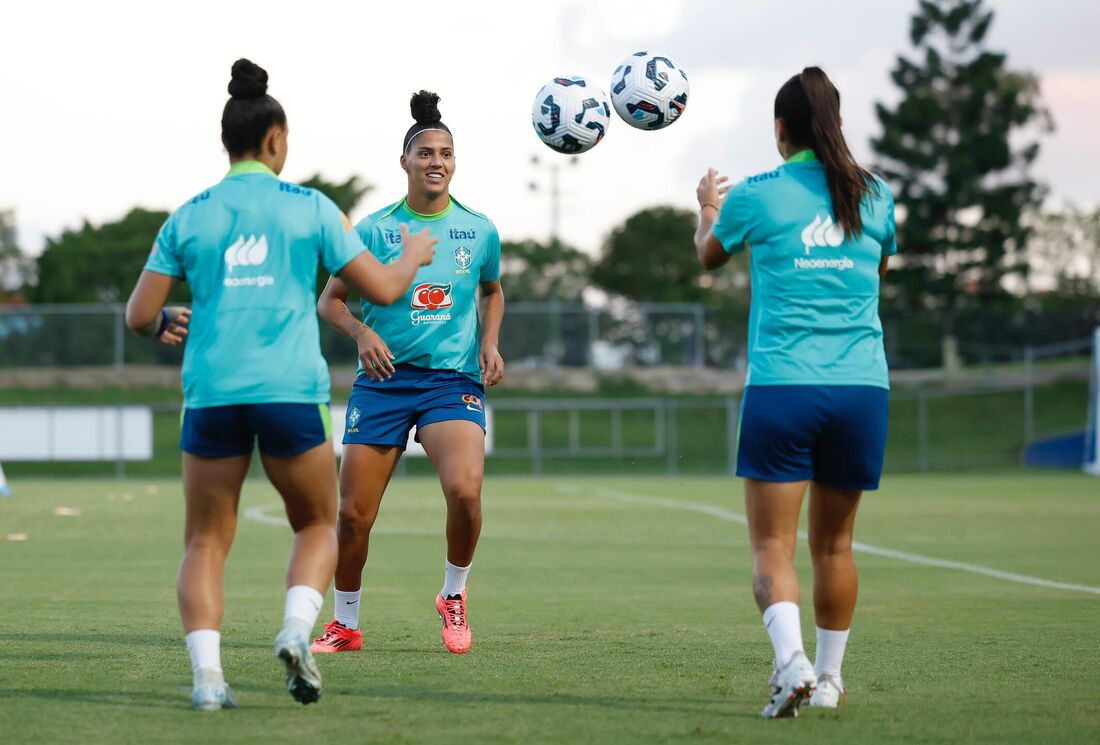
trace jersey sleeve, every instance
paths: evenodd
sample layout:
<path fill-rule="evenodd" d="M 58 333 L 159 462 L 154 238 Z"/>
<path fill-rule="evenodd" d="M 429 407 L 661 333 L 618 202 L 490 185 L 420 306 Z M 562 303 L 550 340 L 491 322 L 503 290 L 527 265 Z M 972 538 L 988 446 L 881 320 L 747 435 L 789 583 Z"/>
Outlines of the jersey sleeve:
<path fill-rule="evenodd" d="M 330 274 L 335 275 L 360 254 L 368 250 L 352 223 L 336 206 L 332 201 L 320 194 L 320 235 L 321 239 L 319 255 L 321 263 Z"/>
<path fill-rule="evenodd" d="M 885 183 L 881 183 L 881 187 L 885 195 L 886 204 L 885 215 L 885 236 L 882 246 L 882 253 L 883 257 L 895 255 L 897 251 L 896 235 L 895 204 L 894 199 L 888 187 Z"/>
<path fill-rule="evenodd" d="M 487 247 L 485 257 L 481 265 L 479 281 L 484 282 L 491 282 L 498 281 L 500 277 L 501 244 L 498 231 L 495 225 L 490 221 L 490 228 L 488 234 Z"/>
<path fill-rule="evenodd" d="M 177 240 L 176 215 L 172 214 L 161 228 L 155 240 L 144 268 L 147 271 L 183 279 L 185 278 L 184 262 Z"/>
<path fill-rule="evenodd" d="M 366 217 L 356 224 L 355 229 L 358 236 L 363 243 L 365 247 L 373 253 L 375 253 L 375 237 L 374 224 L 370 217 Z"/>
<path fill-rule="evenodd" d="M 744 251 L 756 216 L 746 181 L 742 181 L 730 189 L 723 204 L 717 221 L 713 227 L 713 233 L 728 254 L 735 254 Z"/>

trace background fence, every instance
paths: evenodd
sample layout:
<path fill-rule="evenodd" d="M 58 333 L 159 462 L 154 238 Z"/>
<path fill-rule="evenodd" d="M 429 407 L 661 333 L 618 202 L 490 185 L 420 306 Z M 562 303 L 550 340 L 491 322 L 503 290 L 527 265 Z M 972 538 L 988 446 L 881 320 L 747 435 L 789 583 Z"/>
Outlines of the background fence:
<path fill-rule="evenodd" d="M 508 303 L 500 343 L 512 368 L 556 366 L 614 369 L 663 365 L 744 370 L 747 317 L 734 311 L 720 313 L 692 303 L 614 303 L 602 308 L 556 303 L 513 303 Z M 64 305 L 39 304 L 31 306 L 0 306 L 0 368 L 180 364 L 182 350 L 147 343 L 127 333 L 122 304 Z M 980 314 L 960 320 L 959 354 L 964 365 L 976 366 L 1025 361 L 1027 347 L 1039 345 L 1025 333 L 1029 322 Z M 887 354 L 892 370 L 938 367 L 943 352 L 936 318 L 883 315 Z M 1073 345 L 1093 331 L 1078 318 L 1059 326 L 1050 321 L 1035 329 L 1034 340 Z M 330 361 L 354 359 L 355 346 L 323 323 L 320 327 L 322 351 Z"/>
<path fill-rule="evenodd" d="M 682 474 L 732 474 L 735 466 L 739 397 L 711 398 L 489 398 L 494 420 L 494 450 L 486 465 L 489 474 L 621 473 Z M 964 390 L 922 389 L 896 391 L 892 394 L 886 465 L 888 472 L 953 470 L 1018 465 L 1028 441 L 1084 429 L 1087 420 L 1088 382 L 1061 379 L 1053 384 L 1015 385 Z M 179 404 L 153 403 L 153 458 L 147 461 L 23 463 L 5 463 L 9 476 L 70 475 L 165 476 L 179 474 Z M 430 466 L 424 459 L 405 458 L 400 464 L 401 473 L 431 473 Z"/>

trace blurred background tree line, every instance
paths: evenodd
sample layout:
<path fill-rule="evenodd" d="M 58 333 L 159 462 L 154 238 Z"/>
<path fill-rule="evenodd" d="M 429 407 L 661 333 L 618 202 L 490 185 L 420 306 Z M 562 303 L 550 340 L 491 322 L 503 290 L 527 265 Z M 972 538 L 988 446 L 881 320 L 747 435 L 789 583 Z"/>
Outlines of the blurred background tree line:
<path fill-rule="evenodd" d="M 1039 80 L 1028 72 L 1011 69 L 1006 54 L 988 49 L 984 41 L 995 16 L 981 0 L 920 0 L 910 23 L 911 50 L 897 58 L 890 77 L 903 94 L 897 105 L 875 107 L 882 132 L 871 141 L 876 160 L 869 165 L 889 182 L 898 204 L 898 252 L 883 290 L 882 312 L 891 362 L 903 366 L 956 366 L 960 347 L 968 349 L 971 362 L 985 354 L 994 360 L 1003 350 L 1085 336 L 1100 322 L 1100 209 L 1043 209 L 1046 187 L 1030 175 L 1043 136 L 1054 130 L 1051 118 L 1041 102 Z M 749 301 L 748 260 L 741 255 L 724 271 L 704 274 L 691 250 L 696 212 L 662 205 L 641 210 L 610 231 L 595 257 L 555 240 L 504 241 L 502 248 L 502 280 L 510 303 L 629 305 L 639 303 L 693 303 L 705 309 L 708 358 L 728 364 L 734 348 L 743 344 Z M 37 259 L 29 259 L 16 244 L 14 214 L 0 210 L 0 302 L 61 303 L 125 302 L 167 212 L 135 207 L 117 221 L 71 229 L 49 239 Z M 317 175 L 302 183 L 329 195 L 347 214 L 372 190 L 359 176 L 335 183 Z M 185 284 L 177 299 L 188 300 Z"/>

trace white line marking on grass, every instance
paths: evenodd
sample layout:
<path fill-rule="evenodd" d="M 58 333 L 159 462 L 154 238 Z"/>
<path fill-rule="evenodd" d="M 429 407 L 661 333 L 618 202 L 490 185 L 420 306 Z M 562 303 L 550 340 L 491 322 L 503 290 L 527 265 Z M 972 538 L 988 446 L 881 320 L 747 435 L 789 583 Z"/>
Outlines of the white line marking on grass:
<path fill-rule="evenodd" d="M 1054 581 L 958 561 L 947 560 L 879 547 L 854 541 L 853 549 L 859 552 L 921 565 L 957 570 L 1022 584 L 1054 589 L 1100 595 L 1100 587 Z M 696 512 L 747 526 L 747 519 L 745 515 L 708 504 L 640 495 L 599 487 L 594 490 L 597 496 L 614 501 Z M 806 538 L 806 531 L 799 531 L 799 538 Z M 562 488 L 562 493 L 575 493 L 567 488 Z"/>

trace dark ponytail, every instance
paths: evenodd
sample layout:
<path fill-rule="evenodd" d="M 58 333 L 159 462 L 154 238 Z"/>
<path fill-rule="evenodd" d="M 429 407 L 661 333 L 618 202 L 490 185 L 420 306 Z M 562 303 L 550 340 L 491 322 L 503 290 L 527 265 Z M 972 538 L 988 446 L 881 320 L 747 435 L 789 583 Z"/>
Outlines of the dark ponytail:
<path fill-rule="evenodd" d="M 258 151 L 269 129 L 274 125 L 286 126 L 285 112 L 277 100 L 266 94 L 268 75 L 264 69 L 242 57 L 233 64 L 228 91 L 231 97 L 224 107 L 221 123 L 222 127 L 222 142 L 230 156 L 236 158 Z"/>
<path fill-rule="evenodd" d="M 874 183 L 872 176 L 856 162 L 848 148 L 841 128 L 839 91 L 819 67 L 807 67 L 801 73 L 790 78 L 780 89 L 775 100 L 775 118 L 783 120 L 789 141 L 793 147 L 812 148 L 824 166 L 835 218 L 848 238 L 862 232 L 861 201 L 869 193 Z"/>

